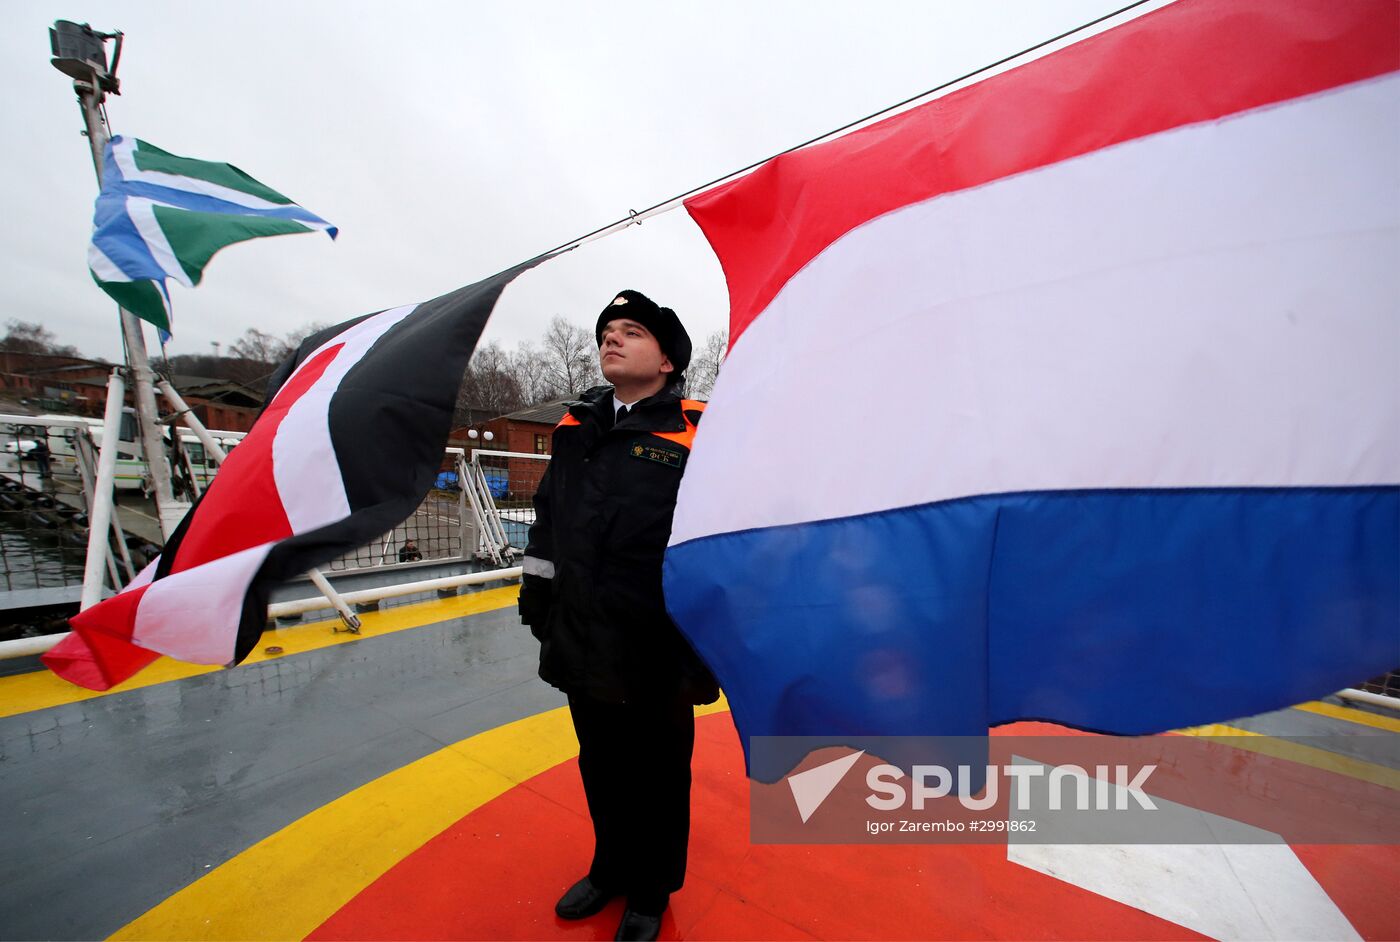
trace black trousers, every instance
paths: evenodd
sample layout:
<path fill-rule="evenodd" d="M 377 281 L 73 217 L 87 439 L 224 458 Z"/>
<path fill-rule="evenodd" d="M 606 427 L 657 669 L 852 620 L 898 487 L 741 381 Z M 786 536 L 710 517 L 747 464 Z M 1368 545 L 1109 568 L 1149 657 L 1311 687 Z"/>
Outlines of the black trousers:
<path fill-rule="evenodd" d="M 669 894 L 682 888 L 686 867 L 690 817 L 691 762 L 694 740 L 694 706 L 678 698 L 673 701 L 614 704 L 570 694 L 569 707 L 580 747 L 579 765 L 595 836 L 595 850 L 588 876 L 595 885 L 626 894 L 631 908 L 658 915 L 665 906 Z"/>

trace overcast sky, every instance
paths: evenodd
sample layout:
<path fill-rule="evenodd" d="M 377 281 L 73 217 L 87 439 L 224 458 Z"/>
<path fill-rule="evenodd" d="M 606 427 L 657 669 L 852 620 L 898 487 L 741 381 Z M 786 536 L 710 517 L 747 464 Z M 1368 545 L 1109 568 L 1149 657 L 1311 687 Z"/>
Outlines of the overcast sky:
<path fill-rule="evenodd" d="M 341 227 L 337 242 L 312 233 L 239 244 L 217 255 L 196 290 L 174 285 L 175 335 L 169 353 L 204 353 L 254 327 L 280 335 L 310 321 L 327 322 L 434 296 L 497 271 L 560 243 L 1125 5 L 1126 0 L 931 0 L 923 2 L 484 3 L 378 2 L 12 2 L 0 38 L 0 75 L 11 142 L 4 157 L 8 225 L 0 229 L 0 284 L 5 285 L 4 317 L 40 322 L 91 357 L 120 356 L 115 308 L 91 281 L 84 262 L 96 185 L 70 81 L 50 66 L 47 27 L 59 17 L 127 33 L 119 74 L 124 92 L 107 105 L 114 129 L 183 156 L 229 161 Z M 504 296 L 485 337 L 508 345 L 537 337 L 555 313 L 588 325 L 619 288 L 633 287 L 676 309 L 697 341 L 727 323 L 727 296 L 721 271 L 699 231 L 682 208 L 570 253 L 523 276 Z"/>

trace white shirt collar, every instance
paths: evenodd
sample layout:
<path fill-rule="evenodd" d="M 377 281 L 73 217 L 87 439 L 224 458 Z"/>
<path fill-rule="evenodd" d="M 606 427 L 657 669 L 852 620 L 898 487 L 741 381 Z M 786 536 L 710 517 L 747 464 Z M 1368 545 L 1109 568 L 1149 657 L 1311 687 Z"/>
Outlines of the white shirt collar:
<path fill-rule="evenodd" d="M 635 404 L 641 400 L 639 399 L 629 403 L 624 403 L 619 400 L 615 393 L 612 396 L 612 403 L 615 420 L 618 410 L 625 406 L 630 410 Z"/>

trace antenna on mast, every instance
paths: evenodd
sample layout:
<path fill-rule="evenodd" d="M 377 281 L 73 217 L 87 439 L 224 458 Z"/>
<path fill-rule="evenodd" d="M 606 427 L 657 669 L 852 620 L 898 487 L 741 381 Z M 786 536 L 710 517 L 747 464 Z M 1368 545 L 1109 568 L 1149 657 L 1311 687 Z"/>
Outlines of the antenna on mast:
<path fill-rule="evenodd" d="M 119 30 L 111 33 L 97 33 L 87 24 L 81 24 L 59 19 L 50 30 L 52 58 L 51 63 L 55 68 L 77 81 L 89 82 L 95 78 L 103 93 L 120 94 L 116 72 L 120 59 L 123 33 Z M 115 39 L 114 55 L 110 70 L 107 65 L 105 43 L 108 39 Z"/>

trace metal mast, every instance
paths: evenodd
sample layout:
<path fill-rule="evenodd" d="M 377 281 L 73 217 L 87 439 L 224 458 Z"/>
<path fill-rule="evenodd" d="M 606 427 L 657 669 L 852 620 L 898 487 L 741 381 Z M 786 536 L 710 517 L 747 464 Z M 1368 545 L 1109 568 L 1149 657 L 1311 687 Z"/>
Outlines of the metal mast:
<path fill-rule="evenodd" d="M 119 94 L 119 84 L 115 74 L 121 51 L 122 33 L 97 34 L 88 25 L 59 20 L 50 31 L 54 67 L 72 78 L 82 109 L 98 181 L 101 188 L 105 147 L 110 137 L 102 106 L 107 93 Z M 158 418 L 153 381 L 140 320 L 128 310 L 120 309 L 127 361 L 133 381 L 142 442 L 151 476 L 162 533 L 168 541 L 189 507 L 175 501 Z M 93 508 L 82 608 L 86 609 L 101 599 L 102 565 L 107 557 L 106 528 L 112 506 L 111 478 L 117 441 L 115 416 L 119 418 L 122 397 L 120 377 L 114 374 L 111 382 L 99 472 L 99 485 L 94 489 Z M 329 599 L 348 628 L 357 634 L 361 621 L 317 569 L 307 573 L 316 587 Z M 222 464 L 223 451 L 194 417 L 169 384 L 162 389 L 179 413 Z M 116 42 L 112 68 L 107 67 L 105 41 L 110 39 Z"/>
<path fill-rule="evenodd" d="M 121 51 L 121 33 L 99 34 L 86 25 L 59 20 L 51 31 L 52 65 L 71 78 L 81 107 L 98 183 L 101 188 L 105 147 L 110 136 L 102 106 L 108 92 L 119 94 L 119 84 L 115 74 Z M 153 377 L 140 319 L 126 309 L 119 309 L 127 362 L 133 383 L 140 435 L 150 473 L 162 534 L 168 539 L 183 515 L 185 508 L 175 503 L 156 402 Z M 104 43 L 115 38 L 116 44 L 112 68 L 108 71 Z M 115 431 L 109 428 L 105 434 L 112 435 Z"/>

